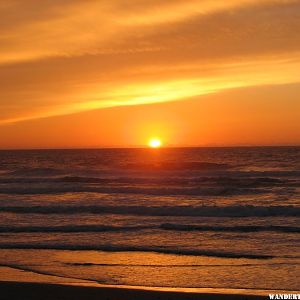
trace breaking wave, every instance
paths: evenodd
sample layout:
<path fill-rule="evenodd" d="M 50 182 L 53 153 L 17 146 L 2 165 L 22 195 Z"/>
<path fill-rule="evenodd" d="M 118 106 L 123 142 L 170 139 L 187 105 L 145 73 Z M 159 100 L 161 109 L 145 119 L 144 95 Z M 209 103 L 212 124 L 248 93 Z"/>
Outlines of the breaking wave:
<path fill-rule="evenodd" d="M 0 194 L 18 194 L 22 195 L 31 194 L 43 194 L 74 193 L 81 193 L 85 192 L 94 193 L 123 194 L 129 194 L 152 195 L 156 196 L 179 195 L 202 196 L 214 196 L 237 195 L 246 195 L 268 193 L 271 189 L 259 188 L 250 188 L 219 186 L 195 186 L 178 187 L 170 186 L 162 186 L 158 187 L 150 186 L 113 186 L 105 185 L 101 186 L 91 185 L 79 185 L 75 183 L 71 184 L 56 185 L 52 183 L 44 186 L 38 185 L 35 186 L 31 185 L 30 187 L 26 186 L 0 187 Z"/>
<path fill-rule="evenodd" d="M 291 185 L 296 182 L 289 180 L 289 181 L 273 177 L 266 177 L 262 176 L 254 177 L 239 177 L 241 176 L 234 177 L 234 174 L 228 174 L 232 176 L 227 176 L 220 174 L 222 175 L 208 176 L 191 176 L 181 177 L 177 176 L 167 177 L 162 177 L 158 176 L 154 177 L 147 177 L 137 176 L 133 178 L 131 177 L 113 177 L 109 178 L 105 177 L 75 176 L 66 176 L 44 177 L 0 177 L 0 183 L 55 183 L 80 183 L 89 184 L 87 183 L 96 184 L 125 184 L 129 183 L 140 184 L 168 184 L 172 185 L 183 184 L 208 184 L 243 187 L 253 187 L 288 184 Z"/>
<path fill-rule="evenodd" d="M 266 231 L 271 232 L 277 232 L 296 233 L 300 233 L 300 227 L 288 226 L 277 226 L 273 225 L 269 226 L 233 226 L 235 227 L 229 226 L 205 226 L 191 225 L 175 224 L 165 223 L 160 226 L 161 229 L 169 230 L 184 231 L 210 231 L 233 232 L 262 232 Z"/>
<path fill-rule="evenodd" d="M 39 167 L 22 167 L 24 168 L 19 168 L 15 170 L 8 172 L 7 175 L 14 176 L 55 176 L 65 174 L 65 170 L 63 169 L 54 168 L 48 167 L 43 168 Z"/>
<path fill-rule="evenodd" d="M 69 225 L 65 226 L 0 226 L 0 233 L 26 233 L 39 232 L 37 233 L 50 232 L 72 233 L 81 232 L 107 232 L 130 231 L 136 231 L 154 228 L 150 226 L 117 226 L 95 225 Z"/>
<path fill-rule="evenodd" d="M 84 213 L 97 214 L 111 214 L 130 215 L 153 216 L 188 216 L 219 217 L 262 217 L 285 216 L 300 216 L 300 207 L 290 205 L 288 206 L 269 206 L 237 205 L 220 207 L 222 206 L 148 206 L 150 207 L 142 206 L 95 206 L 97 205 L 87 206 L 80 205 L 78 206 L 4 206 L 0 207 L 0 212 L 7 212 L 23 214 L 31 213 L 44 214 L 80 214 Z"/>
<path fill-rule="evenodd" d="M 180 231 L 218 232 L 265 232 L 263 231 L 272 232 L 300 233 L 300 227 L 288 226 L 251 226 L 207 226 L 176 224 L 168 223 L 164 223 L 157 226 L 117 226 L 95 225 L 77 225 L 55 226 L 0 226 L 0 233 L 34 233 L 32 232 L 41 233 L 50 233 L 55 232 L 66 233 L 89 232 L 115 232 L 138 231 L 153 229 L 161 230 Z"/>
<path fill-rule="evenodd" d="M 80 244 L 76 245 L 72 244 L 68 245 L 64 244 L 48 244 L 38 243 L 34 244 L 18 243 L 0 243 L 0 249 L 43 249 L 64 250 L 83 251 L 94 250 L 110 252 L 152 252 L 168 254 L 186 255 L 195 256 L 204 256 L 226 258 L 235 258 L 258 259 L 270 259 L 276 256 L 268 255 L 253 254 L 243 253 L 228 252 L 218 251 L 214 251 L 202 249 L 178 249 L 161 247 L 143 246 L 101 245 L 84 245 Z"/>
<path fill-rule="evenodd" d="M 231 165 L 223 163 L 204 162 L 194 161 L 188 161 L 184 162 L 182 161 L 178 162 L 170 161 L 162 161 L 164 162 L 154 163 L 127 163 L 123 165 L 123 168 L 127 169 L 142 170 L 149 171 L 153 170 L 166 171 L 182 171 L 189 170 L 187 171 L 196 170 L 204 171 L 211 170 L 226 170 L 233 167 Z"/>

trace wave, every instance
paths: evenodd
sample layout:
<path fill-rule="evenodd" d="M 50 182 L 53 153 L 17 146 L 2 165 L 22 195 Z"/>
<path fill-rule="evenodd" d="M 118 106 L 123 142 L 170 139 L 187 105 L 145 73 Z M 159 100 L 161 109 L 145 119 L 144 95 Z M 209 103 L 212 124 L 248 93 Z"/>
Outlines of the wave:
<path fill-rule="evenodd" d="M 112 163 L 108 165 L 103 162 L 98 169 L 92 168 L 86 169 L 82 168 L 76 169 L 76 165 L 74 166 L 70 165 L 70 169 L 49 167 L 24 167 L 18 168 L 14 170 L 6 170 L 4 174 L 8 176 L 15 176 L 13 177 L 21 176 L 32 177 L 36 176 L 40 177 L 49 176 L 57 176 L 71 174 L 76 174 L 84 172 L 88 174 L 94 173 L 103 174 L 116 174 L 120 173 L 136 171 L 140 172 L 143 171 L 150 172 L 179 171 L 177 172 L 186 171 L 225 171 L 234 167 L 230 165 L 223 163 L 206 162 L 192 161 L 181 162 L 175 161 L 160 161 L 162 162 L 139 163 L 131 162 L 133 163 Z"/>
<path fill-rule="evenodd" d="M 13 184 L 20 183 L 71 183 L 94 184 L 134 184 L 139 184 L 182 185 L 190 184 L 205 185 L 217 185 L 241 188 L 245 187 L 254 188 L 254 187 L 284 185 L 292 186 L 299 183 L 294 180 L 286 180 L 270 177 L 243 177 L 221 176 L 203 176 L 179 177 L 175 176 L 171 177 L 129 177 L 115 177 L 111 178 L 101 177 L 75 176 L 60 176 L 58 177 L 0 177 L 0 183 L 8 184 L 13 183 Z"/>
<path fill-rule="evenodd" d="M 277 226 L 273 225 L 269 226 L 223 226 L 206 226 L 165 223 L 155 226 L 118 226 L 96 225 L 77 225 L 55 226 L 0 226 L 0 233 L 50 233 L 54 232 L 67 233 L 92 232 L 124 232 L 129 231 L 156 230 L 185 231 L 213 232 L 266 232 L 264 231 L 271 232 L 298 233 L 300 233 L 300 227 L 288 226 Z"/>
<path fill-rule="evenodd" d="M 202 176 L 193 174 L 193 175 L 180 176 L 176 173 L 171 176 L 166 176 L 161 173 L 157 176 L 129 174 L 125 176 L 112 176 L 108 177 L 102 176 L 73 176 L 69 175 L 59 176 L 26 176 L 18 177 L 0 176 L 0 194 L 38 194 L 81 193 L 85 192 L 96 193 L 121 194 L 134 194 L 164 196 L 171 195 L 212 196 L 257 195 L 274 192 L 274 189 L 285 188 L 297 188 L 300 184 L 299 179 L 291 178 L 281 178 L 266 176 L 253 176 L 251 172 L 248 176 L 240 174 L 218 174 Z"/>
<path fill-rule="evenodd" d="M 271 259 L 276 257 L 271 255 L 256 254 L 216 251 L 201 249 L 179 249 L 162 247 L 144 246 L 108 245 L 86 245 L 78 244 L 76 245 L 72 244 L 68 245 L 64 244 L 49 244 L 37 243 L 33 244 L 17 243 L 0 243 L 0 249 L 36 249 L 59 250 L 82 251 L 94 251 L 119 252 L 153 252 L 167 254 L 187 255 L 194 256 L 206 256 L 210 257 L 231 258 L 261 259 Z"/>
<path fill-rule="evenodd" d="M 5 174 L 12 176 L 55 176 L 65 174 L 66 171 L 63 169 L 54 168 L 48 167 L 43 168 L 39 167 L 22 167 L 24 168 L 19 168 L 13 171 L 11 171 Z"/>
<path fill-rule="evenodd" d="M 180 177 L 176 176 L 170 177 L 171 176 L 165 177 L 137 177 L 128 177 L 106 178 L 96 177 L 74 176 L 67 176 L 55 178 L 54 180 L 50 178 L 48 179 L 51 181 L 63 183 L 65 182 L 70 183 L 80 183 L 103 184 L 149 184 L 172 185 L 201 185 L 205 186 L 209 185 L 218 186 L 240 188 L 249 188 L 275 186 L 292 186 L 299 185 L 299 182 L 295 180 L 285 180 L 277 178 L 271 177 L 242 177 L 222 176 L 216 175 L 218 176 L 192 176 Z"/>
<path fill-rule="evenodd" d="M 288 226 L 277 226 L 273 225 L 269 226 L 233 226 L 235 227 L 229 226 L 207 226 L 189 225 L 175 224 L 165 223 L 160 226 L 161 229 L 169 230 L 182 231 L 209 231 L 236 232 L 266 232 L 264 231 L 273 232 L 296 233 L 300 233 L 300 227 Z"/>
<path fill-rule="evenodd" d="M 263 188 L 253 188 L 229 187 L 223 186 L 219 187 L 213 186 L 209 187 L 201 186 L 195 187 L 191 186 L 183 187 L 161 186 L 162 187 L 144 186 L 111 186 L 103 185 L 105 186 L 82 185 L 75 184 L 67 185 L 57 185 L 49 184 L 44 186 L 38 185 L 34 186 L 0 187 L 0 194 L 18 194 L 22 195 L 33 194 L 45 194 L 74 193 L 95 193 L 118 194 L 138 194 L 143 195 L 166 196 L 184 195 L 195 196 L 216 196 L 249 195 L 255 195 L 268 193 L 272 191 L 271 189 Z"/>
<path fill-rule="evenodd" d="M 140 170 L 151 171 L 151 170 L 156 171 L 156 170 L 163 171 L 182 171 L 189 170 L 187 171 L 196 170 L 204 171 L 211 170 L 226 170 L 233 167 L 231 165 L 223 163 L 204 162 L 194 161 L 188 161 L 184 162 L 182 161 L 178 162 L 170 161 L 163 161 L 165 162 L 153 163 L 128 163 L 123 165 L 123 168 L 128 169 Z"/>
<path fill-rule="evenodd" d="M 296 177 L 300 176 L 300 170 L 259 170 L 237 170 L 235 166 L 223 164 L 199 162 L 188 162 L 184 163 L 169 164 L 167 163 L 161 165 L 145 164 L 146 168 L 143 173 L 143 168 L 138 167 L 140 164 L 131 163 L 124 166 L 118 166 L 102 169 L 90 169 L 63 168 L 51 168 L 25 167 L 14 170 L 6 170 L 1 172 L 0 180 L 38 180 L 38 179 L 42 180 L 46 179 L 51 180 L 90 181 L 115 180 L 113 179 L 122 180 L 132 180 L 141 178 L 143 180 L 159 178 L 160 179 L 168 179 L 169 177 L 162 178 L 158 176 L 160 175 L 164 176 L 166 172 L 171 175 L 171 179 L 176 178 L 177 174 L 179 179 L 186 178 L 191 178 L 195 176 L 202 180 L 205 176 L 209 180 L 214 177 L 223 179 L 230 178 L 228 179 L 259 178 L 268 180 L 273 178 Z M 177 168 L 168 168 L 169 165 L 179 166 Z M 137 169 L 132 168 L 128 168 L 125 166 L 137 166 Z M 154 169 L 150 173 L 149 167 L 151 170 L 151 165 Z M 135 178 L 132 178 L 132 173 Z"/>
<path fill-rule="evenodd" d="M 47 271 L 43 271 L 39 269 L 34 268 L 31 266 L 26 265 L 10 264 L 4 263 L 0 263 L 0 267 L 5 267 L 32 273 L 42 275 L 52 276 L 54 277 L 72 279 L 83 280 L 88 282 L 103 283 L 89 278 L 88 279 L 77 277 L 72 276 L 68 275 L 59 274 Z"/>
<path fill-rule="evenodd" d="M 256 266 L 260 267 L 265 266 L 273 266 L 290 265 L 294 266 L 295 265 L 300 265 L 300 263 L 294 262 L 295 261 L 291 262 L 272 262 L 264 264 L 260 263 L 252 263 L 230 264 L 130 264 L 124 263 L 126 264 L 118 263 L 79 263 L 75 262 L 65 263 L 63 264 L 68 266 L 83 267 L 91 267 L 95 266 L 108 267 L 139 267 L 162 268 L 182 268 L 205 267 L 231 267 L 229 268 L 238 267 L 249 267 Z"/>
<path fill-rule="evenodd" d="M 130 215 L 153 216 L 188 216 L 219 217 L 263 217 L 286 216 L 300 216 L 300 207 L 292 206 L 263 206 L 243 205 L 223 206 L 225 207 L 217 206 L 148 206 L 150 207 L 142 206 L 95 206 L 97 205 L 87 206 L 80 205 L 78 206 L 4 206 L 0 207 L 0 212 L 6 212 L 24 214 L 32 213 L 45 214 L 81 214 L 85 213 L 96 214 L 111 214 Z"/>
<path fill-rule="evenodd" d="M 117 226 L 95 225 L 69 225 L 65 226 L 0 226 L 0 233 L 29 233 L 33 232 L 37 233 L 50 232 L 72 233 L 81 232 L 107 232 L 130 231 L 136 231 L 154 228 L 153 226 Z"/>

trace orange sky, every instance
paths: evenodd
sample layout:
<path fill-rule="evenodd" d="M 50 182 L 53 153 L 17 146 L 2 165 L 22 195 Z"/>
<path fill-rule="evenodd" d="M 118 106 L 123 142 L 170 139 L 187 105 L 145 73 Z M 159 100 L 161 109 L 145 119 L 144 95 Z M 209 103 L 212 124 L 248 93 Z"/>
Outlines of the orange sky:
<path fill-rule="evenodd" d="M 230 1 L 184 0 L 165 1 L 161 0 L 44 0 L 2 0 L 0 7 L 0 148 L 20 148 L 128 146 L 145 145 L 151 136 L 160 137 L 166 146 L 229 145 L 285 145 L 300 144 L 300 73 L 300 5 L 299 1 L 285 0 L 234 0 Z"/>

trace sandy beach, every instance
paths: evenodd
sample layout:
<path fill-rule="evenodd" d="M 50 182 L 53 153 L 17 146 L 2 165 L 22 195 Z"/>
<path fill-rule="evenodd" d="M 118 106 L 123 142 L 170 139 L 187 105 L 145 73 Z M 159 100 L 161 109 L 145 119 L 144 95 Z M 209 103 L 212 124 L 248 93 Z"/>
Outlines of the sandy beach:
<path fill-rule="evenodd" d="M 130 300 L 134 299 L 145 300 L 160 300 L 158 299 L 171 300 L 184 299 L 189 300 L 198 299 L 209 300 L 215 299 L 224 300 L 228 299 L 237 300 L 243 300 L 266 299 L 266 296 L 229 294 L 199 293 L 188 293 L 168 291 L 154 291 L 138 289 L 120 288 L 96 287 L 87 287 L 67 285 L 36 283 L 4 282 L 0 282 L 0 300 L 34 300 L 36 299 L 51 300 L 57 299 L 62 300 L 69 299 L 76 300 L 87 299 L 91 300 L 95 299 L 108 300 Z"/>

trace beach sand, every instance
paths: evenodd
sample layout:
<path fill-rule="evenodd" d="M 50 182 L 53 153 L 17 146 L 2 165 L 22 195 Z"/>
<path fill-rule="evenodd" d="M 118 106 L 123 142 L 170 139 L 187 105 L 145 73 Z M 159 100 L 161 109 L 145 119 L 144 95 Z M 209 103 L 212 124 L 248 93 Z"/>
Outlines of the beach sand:
<path fill-rule="evenodd" d="M 0 282 L 0 300 L 33 300 L 37 299 L 50 300 L 91 300 L 95 299 L 108 300 L 134 300 L 157 300 L 177 300 L 182 299 L 186 300 L 199 299 L 204 300 L 216 299 L 223 300 L 227 299 L 238 300 L 268 299 L 266 296 L 247 295 L 227 294 L 201 293 L 191 293 L 167 291 L 156 291 L 138 289 L 122 288 L 98 287 L 91 287 L 55 284 L 35 283 L 5 282 Z"/>

